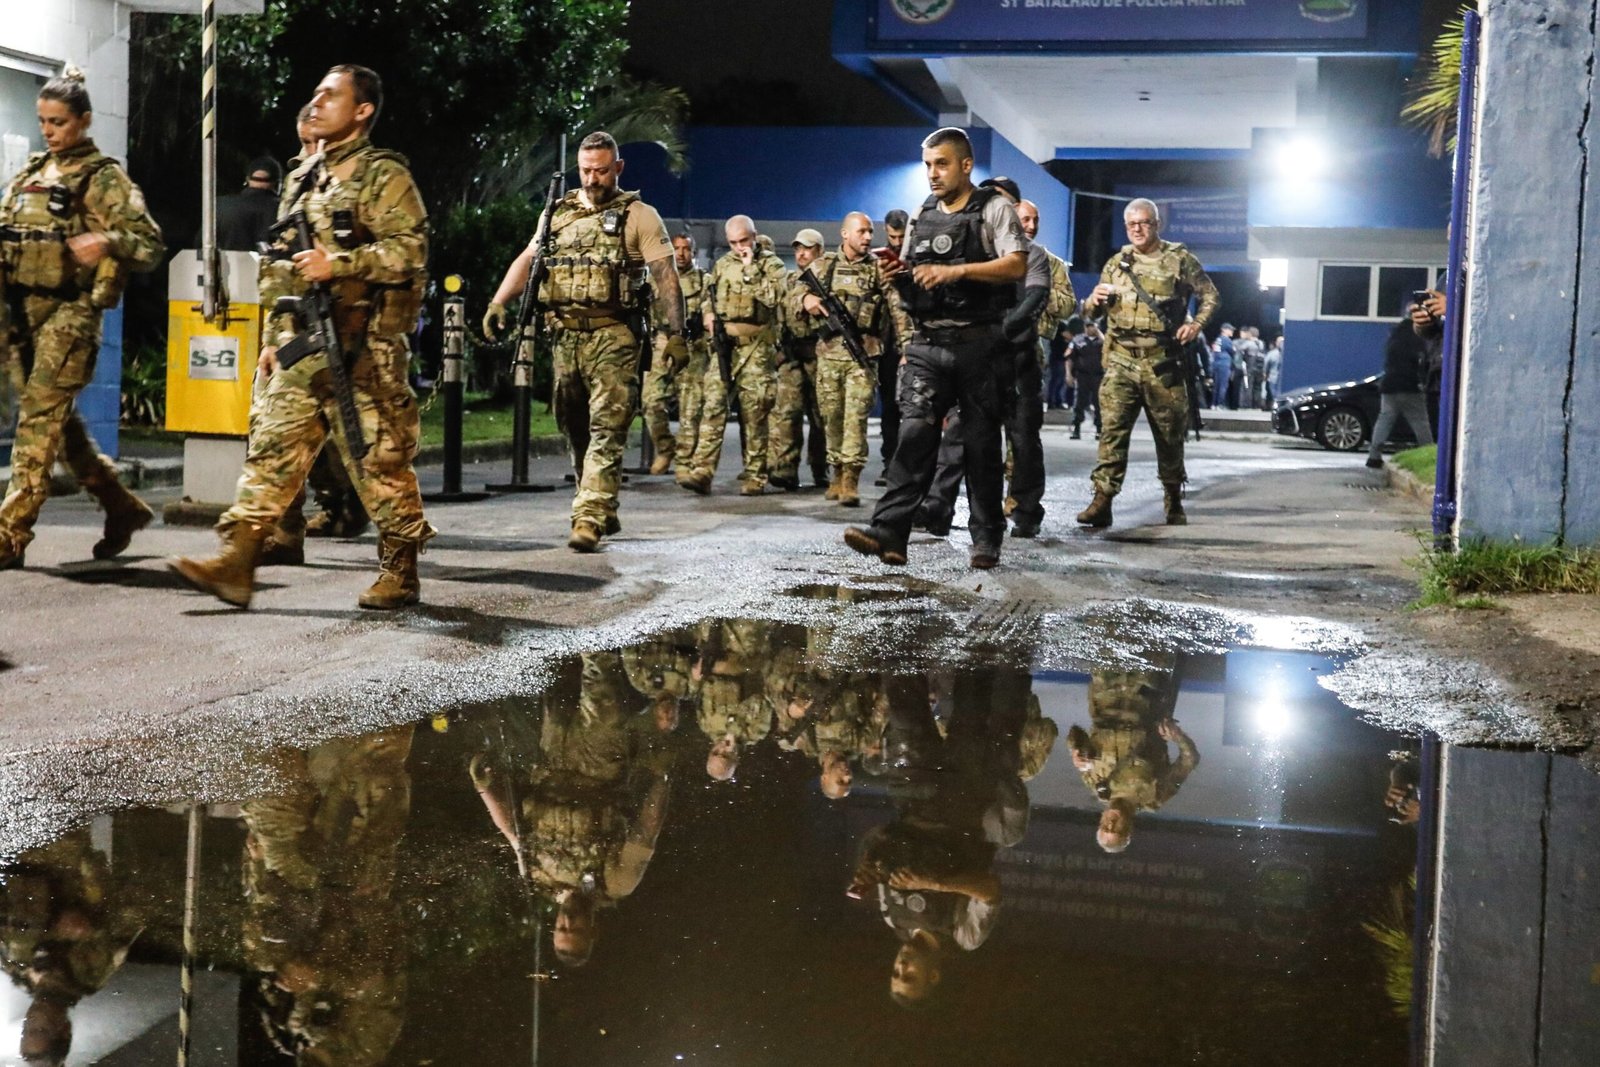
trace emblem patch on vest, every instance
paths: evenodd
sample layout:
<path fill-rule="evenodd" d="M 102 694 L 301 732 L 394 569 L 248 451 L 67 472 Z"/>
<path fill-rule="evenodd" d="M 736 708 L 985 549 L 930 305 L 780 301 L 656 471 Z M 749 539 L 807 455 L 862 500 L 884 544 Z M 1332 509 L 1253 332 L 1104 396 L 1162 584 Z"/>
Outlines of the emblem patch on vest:
<path fill-rule="evenodd" d="M 943 255 L 949 253 L 953 246 L 953 240 L 951 236 L 947 234 L 938 234 L 932 240 L 931 245 L 934 252 L 939 255 Z"/>

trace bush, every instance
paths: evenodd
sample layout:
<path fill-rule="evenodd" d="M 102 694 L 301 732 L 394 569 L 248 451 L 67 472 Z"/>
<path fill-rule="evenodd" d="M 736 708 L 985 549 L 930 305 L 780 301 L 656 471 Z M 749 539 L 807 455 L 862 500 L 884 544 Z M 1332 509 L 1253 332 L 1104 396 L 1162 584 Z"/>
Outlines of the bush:
<path fill-rule="evenodd" d="M 126 350 L 121 385 L 121 420 L 124 425 L 161 427 L 165 423 L 167 359 L 166 352 L 154 346 L 142 345 Z"/>

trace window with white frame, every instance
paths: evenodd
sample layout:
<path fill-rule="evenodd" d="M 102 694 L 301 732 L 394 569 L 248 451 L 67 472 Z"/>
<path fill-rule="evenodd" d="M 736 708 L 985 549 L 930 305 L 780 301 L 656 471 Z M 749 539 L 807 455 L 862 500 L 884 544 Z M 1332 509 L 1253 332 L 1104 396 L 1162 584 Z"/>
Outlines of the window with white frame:
<path fill-rule="evenodd" d="M 1356 264 L 1322 263 L 1319 270 L 1318 319 L 1357 321 L 1391 321 L 1403 317 L 1413 291 L 1441 288 L 1446 270 L 1441 266 L 1406 264 Z"/>

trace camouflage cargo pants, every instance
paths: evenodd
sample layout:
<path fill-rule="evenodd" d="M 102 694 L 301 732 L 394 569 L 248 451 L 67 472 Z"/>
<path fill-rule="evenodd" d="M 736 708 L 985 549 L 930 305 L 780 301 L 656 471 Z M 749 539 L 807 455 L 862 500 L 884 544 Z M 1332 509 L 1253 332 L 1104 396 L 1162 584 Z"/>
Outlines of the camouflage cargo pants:
<path fill-rule="evenodd" d="M 643 379 L 641 391 L 641 405 L 643 410 L 644 430 L 651 437 L 656 455 L 672 458 L 676 452 L 676 442 L 670 425 L 670 403 L 678 375 L 674 374 L 665 354 L 668 335 L 658 330 L 653 333 L 651 366 Z"/>
<path fill-rule="evenodd" d="M 567 438 L 578 482 L 571 513 L 573 523 L 584 520 L 602 527 L 617 514 L 622 462 L 627 433 L 639 395 L 638 343 L 626 325 L 616 324 L 589 330 L 556 330 L 554 337 L 554 411 L 557 423 Z"/>
<path fill-rule="evenodd" d="M 827 440 L 827 462 L 832 465 L 859 470 L 864 467 L 869 456 L 867 440 L 868 418 L 876 386 L 874 373 L 856 363 L 836 340 L 819 342 L 817 393 Z"/>
<path fill-rule="evenodd" d="M 382 533 L 405 541 L 425 542 L 436 532 L 426 523 L 413 465 L 420 429 L 417 403 L 405 376 L 410 353 L 404 338 L 373 339 L 352 365 L 351 380 L 362 431 L 371 451 L 358 463 L 350 457 L 324 357 L 312 356 L 274 374 L 252 410 L 250 442 L 234 505 L 218 520 L 219 531 L 241 522 L 270 530 L 302 490 L 319 452 L 331 437 L 366 510 Z"/>
<path fill-rule="evenodd" d="M 698 442 L 704 406 L 705 378 L 708 372 L 709 354 L 708 344 L 703 340 L 690 341 L 690 360 L 677 377 L 679 416 L 679 426 L 676 438 L 676 463 L 679 469 L 688 471 L 692 466 L 692 458 Z"/>
<path fill-rule="evenodd" d="M 746 428 L 744 464 L 739 480 L 750 482 L 764 482 L 767 475 L 767 425 L 773 402 L 776 346 L 769 330 L 751 337 L 736 339 L 732 360 L 733 388 L 737 393 L 742 419 Z M 728 391 L 713 360 L 704 379 L 705 391 L 701 419 L 701 433 L 694 452 L 693 467 L 695 474 L 714 474 L 720 459 L 728 412 Z"/>
<path fill-rule="evenodd" d="M 771 476 L 797 480 L 802 452 L 815 470 L 822 462 L 821 422 L 816 390 L 817 362 L 814 349 L 807 345 L 809 358 L 790 358 L 776 369 L 773 409 L 769 417 L 768 466 Z M 811 434 L 812 447 L 805 447 L 808 426 Z"/>
<path fill-rule="evenodd" d="M 1104 374 L 1099 391 L 1102 425 L 1097 464 L 1090 479 L 1096 490 L 1113 496 L 1119 492 L 1125 476 L 1132 428 L 1141 410 L 1145 411 L 1155 441 L 1159 480 L 1166 485 L 1185 482 L 1184 442 L 1188 424 L 1188 401 L 1186 387 L 1181 377 L 1162 378 L 1152 368 L 1167 357 L 1163 349 L 1155 348 L 1133 351 L 1109 344 L 1105 347 Z"/>
<path fill-rule="evenodd" d="M 5 316 L 5 333 L 0 339 L 0 358 L 9 387 L 17 395 L 18 419 L 12 454 L 12 476 L 0 508 L 0 539 L 18 550 L 33 540 L 33 527 L 48 495 L 50 476 L 59 454 L 82 486 L 101 501 L 124 494 L 111 461 L 99 452 L 72 403 L 92 377 L 100 345 L 102 312 L 83 299 L 67 302 L 48 297 L 29 295 L 10 298 Z"/>

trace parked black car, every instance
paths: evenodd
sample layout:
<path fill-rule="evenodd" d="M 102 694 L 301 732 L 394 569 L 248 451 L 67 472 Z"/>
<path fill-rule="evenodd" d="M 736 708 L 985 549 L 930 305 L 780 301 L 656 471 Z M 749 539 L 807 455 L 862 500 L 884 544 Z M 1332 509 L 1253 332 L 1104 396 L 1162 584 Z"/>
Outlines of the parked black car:
<path fill-rule="evenodd" d="M 1301 388 L 1284 394 L 1276 400 L 1273 413 L 1273 428 L 1277 433 L 1315 440 L 1325 448 L 1340 451 L 1355 451 L 1369 440 L 1381 406 L 1380 391 L 1382 376 L 1376 375 L 1363 380 Z M 1390 437 L 1391 444 L 1405 447 L 1416 442 L 1406 420 L 1400 419 Z"/>

